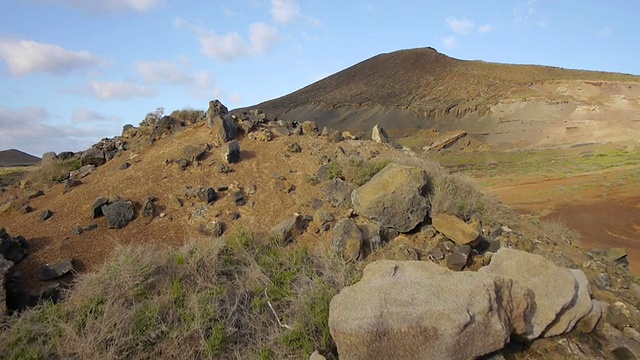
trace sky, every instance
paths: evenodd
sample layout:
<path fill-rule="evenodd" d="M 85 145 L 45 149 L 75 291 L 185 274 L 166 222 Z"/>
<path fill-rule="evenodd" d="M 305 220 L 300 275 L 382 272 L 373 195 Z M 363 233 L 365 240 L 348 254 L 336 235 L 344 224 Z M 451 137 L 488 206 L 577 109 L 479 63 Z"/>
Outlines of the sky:
<path fill-rule="evenodd" d="M 162 106 L 167 114 L 176 109 L 190 108 L 206 110 L 209 100 L 219 99 L 230 109 L 248 106 L 285 95 L 373 56 L 402 49 L 431 47 L 454 58 L 505 63 L 550 65 L 567 68 L 640 74 L 640 26 L 637 21 L 640 5 L 638 0 L 492 0 L 405 1 L 389 0 L 209 0 L 0 0 L 0 150 L 14 148 L 39 156 L 45 152 L 82 151 L 105 137 L 118 136 L 124 124 L 138 125 L 148 113 Z"/>

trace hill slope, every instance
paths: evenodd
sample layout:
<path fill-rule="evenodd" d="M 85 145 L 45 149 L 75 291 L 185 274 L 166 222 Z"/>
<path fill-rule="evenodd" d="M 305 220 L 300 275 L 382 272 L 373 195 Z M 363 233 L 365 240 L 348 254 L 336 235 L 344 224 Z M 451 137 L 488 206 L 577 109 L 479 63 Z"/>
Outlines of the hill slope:
<path fill-rule="evenodd" d="M 21 151 L 15 149 L 6 150 L 0 151 L 0 167 L 19 166 L 26 166 L 35 164 L 39 162 L 40 158 Z"/>
<path fill-rule="evenodd" d="M 320 124 L 355 131 L 362 131 L 380 123 L 393 133 L 402 135 L 412 128 L 436 128 L 440 130 L 460 129 L 481 135 L 518 132 L 507 125 L 495 124 L 506 120 L 543 121 L 566 119 L 579 121 L 611 119 L 612 115 L 623 120 L 637 120 L 640 92 L 640 76 L 592 71 L 569 70 L 555 67 L 527 65 L 513 65 L 454 59 L 429 48 L 393 52 L 376 56 L 285 96 L 255 105 L 269 115 L 288 120 L 307 119 L 316 121 Z M 509 137 L 497 136 L 486 140 L 498 142 L 515 140 Z M 525 123 L 525 130 L 533 132 L 539 128 L 529 128 Z M 636 123 L 633 131 L 639 130 Z"/>

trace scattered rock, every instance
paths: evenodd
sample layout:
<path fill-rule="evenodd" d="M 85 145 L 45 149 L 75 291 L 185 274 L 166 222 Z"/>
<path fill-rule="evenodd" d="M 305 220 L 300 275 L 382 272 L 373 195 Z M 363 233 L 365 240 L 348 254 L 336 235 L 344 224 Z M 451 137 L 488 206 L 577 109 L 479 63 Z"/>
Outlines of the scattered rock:
<path fill-rule="evenodd" d="M 200 227 L 200 232 L 207 236 L 215 237 L 219 237 L 223 235 L 225 228 L 223 223 L 219 221 L 215 220 L 208 224 L 201 224 Z"/>
<path fill-rule="evenodd" d="M 42 164 L 51 163 L 59 159 L 55 152 L 47 152 L 43 154 L 41 158 L 41 162 Z"/>
<path fill-rule="evenodd" d="M 425 171 L 419 168 L 391 163 L 379 172 L 368 182 L 352 192 L 351 197 L 355 213 L 380 223 L 383 227 L 395 229 L 402 233 L 411 231 L 424 220 L 430 207 L 430 203 L 426 197 L 428 184 L 427 175 Z"/>
<path fill-rule="evenodd" d="M 131 165 L 129 162 L 125 162 L 119 166 L 118 169 L 119 170 L 123 170 L 127 169 L 132 166 Z"/>
<path fill-rule="evenodd" d="M 191 164 L 191 163 L 188 159 L 184 158 L 180 158 L 176 160 L 175 159 L 175 163 L 183 170 L 190 166 Z"/>
<path fill-rule="evenodd" d="M 102 206 L 102 213 L 106 216 L 107 220 L 107 227 L 112 228 L 119 229 L 124 227 L 135 218 L 135 214 L 134 207 L 132 202 L 128 200 L 119 199 L 111 204 Z"/>
<path fill-rule="evenodd" d="M 80 168 L 80 169 L 73 171 L 70 172 L 69 175 L 72 178 L 81 179 L 88 176 L 96 171 L 96 166 L 94 165 L 85 165 Z"/>
<path fill-rule="evenodd" d="M 27 214 L 33 211 L 33 209 L 28 203 L 24 205 L 19 209 L 22 214 Z"/>
<path fill-rule="evenodd" d="M 373 128 L 371 137 L 373 141 L 380 143 L 389 143 L 389 139 L 387 134 L 386 132 L 380 125 L 376 124 Z"/>
<path fill-rule="evenodd" d="M 286 219 L 281 222 L 272 228 L 269 233 L 272 236 L 285 244 L 289 243 L 295 240 L 296 237 L 300 235 L 304 232 L 304 220 L 299 214 L 295 214 L 294 216 Z"/>
<path fill-rule="evenodd" d="M 319 351 L 315 351 L 310 355 L 309 360 L 326 360 L 326 357 L 325 357 L 318 352 Z"/>
<path fill-rule="evenodd" d="M 153 197 L 147 197 L 143 206 L 142 212 L 143 216 L 151 218 L 154 217 L 155 211 L 155 203 L 154 205 L 155 198 Z"/>
<path fill-rule="evenodd" d="M 203 202 L 210 203 L 215 202 L 213 201 L 217 200 L 217 195 L 213 187 L 208 187 L 206 188 L 202 187 L 197 190 L 196 194 L 199 200 Z"/>
<path fill-rule="evenodd" d="M 41 270 L 40 275 L 40 281 L 48 281 L 56 279 L 65 275 L 74 270 L 73 266 L 72 259 L 68 259 L 57 263 L 53 265 L 45 264 Z"/>
<path fill-rule="evenodd" d="M 67 193 L 73 189 L 74 188 L 81 185 L 82 183 L 82 181 L 75 179 L 69 179 L 65 181 L 65 187 L 63 191 L 63 193 Z"/>
<path fill-rule="evenodd" d="M 238 129 L 237 124 L 228 112 L 228 109 L 218 100 L 209 101 L 209 108 L 206 114 L 205 119 L 208 125 L 213 131 L 214 141 L 220 144 L 232 139 L 236 134 Z"/>
<path fill-rule="evenodd" d="M 455 247 L 454 246 L 454 251 L 446 257 L 445 263 L 448 268 L 455 271 L 459 271 L 463 270 L 463 268 L 467 266 L 471 249 L 469 245 L 460 245 Z"/>
<path fill-rule="evenodd" d="M 339 357 L 345 359 L 473 359 L 500 349 L 508 342 L 512 332 L 525 332 L 525 317 L 532 304 L 531 295 L 514 280 L 498 276 L 486 276 L 472 272 L 452 272 L 430 262 L 381 260 L 368 265 L 364 271 L 362 280 L 354 285 L 344 288 L 330 302 L 329 325 L 331 334 L 336 343 Z"/>
<path fill-rule="evenodd" d="M 92 218 L 97 218 L 104 215 L 102 208 L 105 205 L 109 204 L 109 199 L 104 197 L 98 197 L 94 202 L 92 206 Z"/>
<path fill-rule="evenodd" d="M 301 146 L 296 142 L 292 142 L 285 145 L 285 150 L 291 153 L 300 153 L 302 150 Z"/>
<path fill-rule="evenodd" d="M 267 142 L 273 140 L 274 136 L 273 132 L 271 130 L 264 128 L 266 129 L 261 129 L 257 131 L 249 133 L 248 137 L 253 140 Z"/>
<path fill-rule="evenodd" d="M 43 222 L 47 220 L 53 216 L 53 212 L 51 210 L 47 209 L 40 214 L 40 220 Z"/>
<path fill-rule="evenodd" d="M 217 172 L 220 173 L 225 174 L 233 172 L 233 169 L 224 164 L 219 164 L 217 168 Z"/>
<path fill-rule="evenodd" d="M 606 288 L 610 286 L 612 282 L 612 280 L 611 276 L 607 273 L 600 273 L 596 275 L 595 281 L 596 285 L 602 288 Z"/>
<path fill-rule="evenodd" d="M 31 191 L 27 193 L 25 197 L 26 197 L 27 200 L 31 200 L 44 195 L 46 194 L 41 190 L 36 190 L 38 191 Z"/>
<path fill-rule="evenodd" d="M 624 346 L 620 346 L 611 351 L 612 355 L 613 355 L 615 360 L 634 360 L 638 359 L 636 357 L 631 350 Z"/>
<path fill-rule="evenodd" d="M 447 214 L 438 214 L 432 217 L 432 222 L 435 229 L 457 243 L 463 245 L 472 244 L 478 239 L 479 235 L 478 231 L 455 216 Z"/>
<path fill-rule="evenodd" d="M 236 206 L 244 206 L 247 202 L 247 198 L 244 191 L 242 190 L 237 190 L 232 193 L 231 196 Z"/>
<path fill-rule="evenodd" d="M 240 161 L 240 147 L 236 139 L 231 142 L 224 144 L 221 150 L 222 157 L 225 162 L 229 164 L 236 163 Z"/>
<path fill-rule="evenodd" d="M 350 206 L 352 190 L 351 186 L 346 182 L 340 179 L 336 178 L 328 183 L 322 187 L 321 192 L 325 200 L 329 202 L 332 206 L 337 207 L 346 206 Z"/>
<path fill-rule="evenodd" d="M 192 163 L 197 161 L 201 161 L 204 157 L 208 148 L 207 144 L 202 144 L 198 146 L 188 145 L 183 148 L 183 157 Z"/>
<path fill-rule="evenodd" d="M 353 219 L 343 219 L 337 222 L 333 230 L 332 245 L 338 254 L 348 261 L 354 261 L 360 259 L 361 253 L 361 249 L 363 244 L 364 238 L 362 233 Z"/>

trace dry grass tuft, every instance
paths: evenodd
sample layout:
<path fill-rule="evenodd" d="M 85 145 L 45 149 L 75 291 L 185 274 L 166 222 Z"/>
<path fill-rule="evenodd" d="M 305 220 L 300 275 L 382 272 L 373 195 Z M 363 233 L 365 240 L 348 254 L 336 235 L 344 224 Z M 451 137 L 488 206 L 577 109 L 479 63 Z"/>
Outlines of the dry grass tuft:
<path fill-rule="evenodd" d="M 283 248 L 274 241 L 259 242 L 248 232 L 239 231 L 233 238 L 195 241 L 176 250 L 154 246 L 123 247 L 96 273 L 80 276 L 64 301 L 57 304 L 45 303 L 3 321 L 0 343 L 8 359 L 101 359 L 106 358 L 129 359 L 178 358 L 198 359 L 211 358 L 274 359 L 307 357 L 316 349 L 331 358 L 335 355 L 334 345 L 328 330 L 328 308 L 330 299 L 342 288 L 356 281 L 359 273 L 353 266 L 323 254 L 311 254 L 304 248 Z"/>

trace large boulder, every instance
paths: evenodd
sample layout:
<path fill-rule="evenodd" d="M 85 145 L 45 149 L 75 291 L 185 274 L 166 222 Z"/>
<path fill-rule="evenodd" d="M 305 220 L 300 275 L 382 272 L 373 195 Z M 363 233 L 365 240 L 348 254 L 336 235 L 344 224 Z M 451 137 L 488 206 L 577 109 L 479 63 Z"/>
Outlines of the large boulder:
<path fill-rule="evenodd" d="M 84 151 L 80 157 L 80 159 L 82 166 L 90 165 L 99 166 L 105 164 L 107 160 L 106 161 L 105 153 L 102 149 L 93 147 L 85 151 Z"/>
<path fill-rule="evenodd" d="M 534 296 L 536 310 L 533 314 L 526 332 L 518 335 L 529 340 L 544 336 L 558 335 L 572 330 L 576 323 L 587 315 L 591 311 L 592 305 L 589 286 L 585 276 L 581 271 L 558 267 L 551 261 L 539 255 L 513 249 L 501 248 L 492 256 L 490 264 L 480 269 L 478 273 L 493 274 L 512 278 L 531 290 Z"/>
<path fill-rule="evenodd" d="M 329 325 L 331 334 L 336 343 L 340 359 L 473 359 L 500 349 L 508 342 L 512 333 L 525 331 L 525 320 L 531 310 L 532 299 L 527 290 L 512 279 L 471 272 L 452 272 L 430 262 L 381 260 L 368 265 L 365 269 L 362 280 L 354 285 L 345 288 L 330 302 Z"/>
<path fill-rule="evenodd" d="M 463 245 L 467 245 L 476 241 L 479 236 L 479 232 L 474 228 L 457 217 L 449 214 L 436 214 L 432 219 L 433 227 L 438 231 L 457 243 Z"/>
<path fill-rule="evenodd" d="M 223 159 L 227 164 L 236 163 L 240 161 L 240 148 L 239 144 L 237 140 L 234 140 L 230 142 L 223 145 L 221 149 L 221 154 Z"/>
<path fill-rule="evenodd" d="M 107 219 L 107 227 L 112 228 L 119 229 L 124 227 L 135 218 L 135 212 L 134 207 L 132 202 L 128 200 L 119 199 L 108 205 L 104 205 L 100 208 Z"/>
<path fill-rule="evenodd" d="M 294 214 L 294 216 L 283 220 L 269 231 L 270 235 L 279 241 L 285 244 L 293 241 L 305 231 L 305 222 L 302 216 L 298 214 Z"/>
<path fill-rule="evenodd" d="M 366 217 L 379 223 L 386 228 L 392 228 L 402 233 L 409 232 L 424 220 L 431 205 L 426 197 L 428 190 L 428 177 L 425 171 L 417 167 L 407 166 L 391 163 L 379 172 L 369 181 L 352 192 L 351 197 L 354 210 L 357 214 Z"/>

